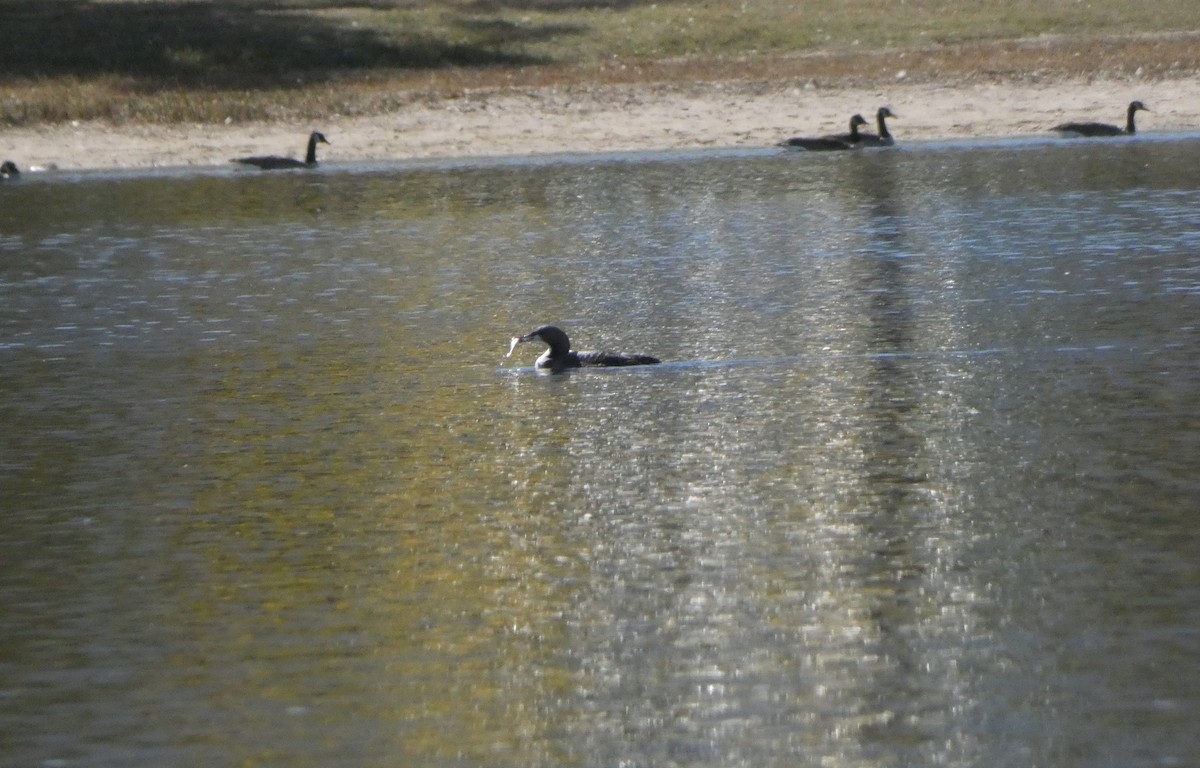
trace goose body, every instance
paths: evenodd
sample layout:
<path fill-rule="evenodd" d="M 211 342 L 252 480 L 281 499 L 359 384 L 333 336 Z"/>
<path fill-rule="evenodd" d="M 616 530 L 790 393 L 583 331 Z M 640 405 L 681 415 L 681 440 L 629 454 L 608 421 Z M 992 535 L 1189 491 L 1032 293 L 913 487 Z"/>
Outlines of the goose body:
<path fill-rule="evenodd" d="M 866 147 L 893 146 L 895 142 L 886 125 L 886 118 L 893 118 L 898 117 L 887 107 L 882 107 L 877 110 L 876 118 L 878 134 L 861 134 L 860 139 L 861 146 Z"/>
<path fill-rule="evenodd" d="M 858 146 L 861 138 L 858 128 L 869 123 L 860 115 L 856 114 L 850 120 L 848 133 L 831 135 L 820 137 L 794 137 L 781 142 L 778 146 L 795 149 L 802 149 L 808 151 L 834 151 L 854 149 Z"/>
<path fill-rule="evenodd" d="M 316 147 L 318 143 L 330 144 L 330 143 L 322 133 L 314 131 L 310 135 L 307 146 L 305 160 L 301 161 L 291 157 L 273 156 L 257 156 L 238 158 L 231 161 L 236 163 L 255 166 L 263 170 L 293 169 L 302 168 L 312 168 L 317 166 Z"/>
<path fill-rule="evenodd" d="M 557 372 L 574 368 L 627 366 L 657 364 L 661 362 L 658 358 L 646 355 L 617 353 L 608 351 L 578 352 L 571 350 L 569 336 L 557 326 L 545 325 L 524 336 L 513 338 L 509 350 L 508 357 L 518 345 L 525 342 L 542 341 L 550 348 L 537 359 L 535 367 Z"/>
<path fill-rule="evenodd" d="M 1112 137 L 1126 135 L 1132 135 L 1136 134 L 1135 115 L 1137 110 L 1150 111 L 1141 101 L 1132 101 L 1127 108 L 1127 120 L 1124 129 L 1115 125 L 1096 122 L 1068 122 L 1055 126 L 1052 130 L 1058 132 L 1066 137 L 1084 137 L 1088 138 L 1103 137 Z"/>
<path fill-rule="evenodd" d="M 20 175 L 20 171 L 14 162 L 6 159 L 0 166 L 0 179 L 6 179 Z"/>

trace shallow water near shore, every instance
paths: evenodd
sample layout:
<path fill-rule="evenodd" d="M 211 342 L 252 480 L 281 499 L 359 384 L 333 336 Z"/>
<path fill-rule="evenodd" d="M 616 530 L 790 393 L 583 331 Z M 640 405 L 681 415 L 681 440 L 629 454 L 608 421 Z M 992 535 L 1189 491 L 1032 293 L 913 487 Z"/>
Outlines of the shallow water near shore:
<path fill-rule="evenodd" d="M 851 154 L 697 153 L 267 174 L 235 172 L 29 178 L 0 187 L 0 730 L 5 764 L 36 766 L 286 765 L 291 766 L 1186 766 L 1199 762 L 1200 544 L 1200 141 L 913 147 Z M 654 354 L 664 365 L 547 375 L 532 370 L 536 344 L 503 359 L 510 338 L 547 322 L 565 327 L 577 347 Z"/>

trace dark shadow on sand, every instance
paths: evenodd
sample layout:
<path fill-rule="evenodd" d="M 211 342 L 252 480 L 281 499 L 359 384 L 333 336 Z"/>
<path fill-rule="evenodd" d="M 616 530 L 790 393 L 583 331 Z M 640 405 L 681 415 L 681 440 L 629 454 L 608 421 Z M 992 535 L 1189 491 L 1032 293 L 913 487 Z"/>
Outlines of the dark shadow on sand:
<path fill-rule="evenodd" d="M 0 80 L 62 76 L 90 77 L 112 75 L 132 78 L 138 88 L 278 88 L 324 80 L 345 72 L 388 69 L 416 70 L 455 67 L 513 66 L 545 63 L 524 51 L 526 44 L 554 37 L 581 34 L 587 30 L 574 24 L 517 24 L 485 17 L 468 5 L 447 5 L 454 17 L 449 24 L 463 33 L 450 40 L 399 31 L 386 35 L 366 25 L 355 27 L 347 19 L 320 12 L 347 8 L 388 10 L 404 4 L 377 0 L 257 0 L 126 2 L 94 2 L 87 0 L 0 0 L 0 25 L 6 42 L 0 49 Z"/>

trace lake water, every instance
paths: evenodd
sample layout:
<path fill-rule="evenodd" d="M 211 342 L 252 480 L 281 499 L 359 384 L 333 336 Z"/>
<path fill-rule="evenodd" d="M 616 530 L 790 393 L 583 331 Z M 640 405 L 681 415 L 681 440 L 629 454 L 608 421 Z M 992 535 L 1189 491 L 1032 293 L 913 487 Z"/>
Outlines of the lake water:
<path fill-rule="evenodd" d="M 41 768 L 176 766 L 581 766 L 588 767 L 1197 766 L 1200 753 L 1200 140 L 929 145 L 848 155 L 735 152 L 552 158 L 540 161 L 343 167 L 282 176 L 229 171 L 34 176 L 0 187 L 0 763 Z M 664 365 L 546 375 L 532 370 L 536 344 L 503 361 L 509 338 L 547 322 L 566 328 L 577 346 L 656 354 Z"/>

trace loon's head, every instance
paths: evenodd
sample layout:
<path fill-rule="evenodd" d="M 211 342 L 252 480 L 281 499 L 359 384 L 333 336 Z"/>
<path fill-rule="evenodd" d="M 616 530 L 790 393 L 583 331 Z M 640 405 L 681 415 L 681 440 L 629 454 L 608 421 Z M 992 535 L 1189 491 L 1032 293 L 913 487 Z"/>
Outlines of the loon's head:
<path fill-rule="evenodd" d="M 855 127 L 869 125 L 868 121 L 860 114 L 855 114 L 851 119 L 850 124 L 852 131 Z"/>
<path fill-rule="evenodd" d="M 539 340 L 548 345 L 550 358 L 555 358 L 567 355 L 570 351 L 570 340 L 566 333 L 558 327 L 550 325 L 545 325 L 524 336 L 519 337 L 519 342 L 528 342 Z"/>

